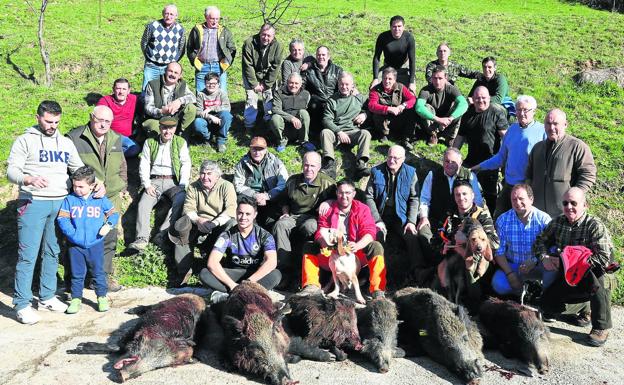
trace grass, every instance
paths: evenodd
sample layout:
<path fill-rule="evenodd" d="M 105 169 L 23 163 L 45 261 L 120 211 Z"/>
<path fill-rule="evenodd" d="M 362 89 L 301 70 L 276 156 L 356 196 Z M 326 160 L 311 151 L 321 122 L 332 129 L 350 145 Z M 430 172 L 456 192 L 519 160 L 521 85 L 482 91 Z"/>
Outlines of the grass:
<path fill-rule="evenodd" d="M 615 84 L 579 87 L 570 79 L 588 59 L 600 61 L 603 67 L 624 66 L 623 16 L 564 2 L 529 0 L 488 1 L 452 0 L 431 2 L 406 0 L 398 8 L 395 1 L 335 0 L 311 2 L 294 1 L 300 7 L 286 14 L 287 19 L 297 18 L 300 23 L 278 28 L 277 37 L 286 46 L 291 37 L 303 37 L 310 52 L 321 43 L 330 47 L 334 61 L 354 74 L 359 88 L 364 90 L 371 79 L 371 57 L 376 35 L 386 29 L 391 16 L 401 14 L 405 17 L 407 29 L 414 33 L 417 44 L 417 87 L 424 86 L 423 70 L 427 62 L 435 58 L 435 48 L 440 41 L 448 41 L 453 49 L 452 59 L 473 68 L 479 68 L 481 57 L 492 55 L 499 59 L 498 70 L 508 77 L 512 96 L 527 93 L 535 96 L 539 103 L 537 117 L 541 121 L 549 108 L 560 107 L 568 113 L 570 133 L 586 141 L 593 151 L 598 168 L 598 182 L 590 197 L 592 212 L 602 218 L 612 233 L 617 249 L 621 250 L 624 240 L 624 198 L 617 192 L 623 187 L 624 135 L 624 91 Z M 36 106 L 42 99 L 56 99 L 64 108 L 61 131 L 65 132 L 86 122 L 90 108 L 84 98 L 90 93 L 108 93 L 114 78 L 125 76 L 138 88 L 141 84 L 143 60 L 138 43 L 146 23 L 158 17 L 165 2 L 153 2 L 110 0 L 102 3 L 101 21 L 97 0 L 58 0 L 50 2 L 46 16 L 46 39 L 50 53 L 54 84 L 49 89 L 17 75 L 16 67 L 42 81 L 43 75 L 36 39 L 37 17 L 21 2 L 1 0 L 9 17 L 2 20 L 0 42 L 0 101 L 8 107 L 0 116 L 0 171 L 4 172 L 11 143 L 28 126 L 33 125 Z M 248 139 L 242 129 L 240 103 L 244 97 L 240 72 L 240 48 L 245 38 L 255 33 L 262 22 L 247 11 L 255 1 L 221 1 L 223 21 L 232 31 L 239 51 L 233 67 L 229 73 L 229 90 L 233 101 L 239 103 L 228 151 L 223 155 L 202 147 L 193 147 L 191 151 L 194 165 L 206 158 L 219 161 L 226 173 L 231 173 L 234 165 L 245 152 Z M 118 263 L 118 271 L 123 282 L 130 285 L 162 284 L 164 264 L 159 250 L 155 249 L 146 255 Z M 15 231 L 11 189 L 4 178 L 0 183 L 0 225 L 7 235 Z M 203 6 L 193 0 L 176 1 L 180 12 L 180 20 L 187 30 L 202 20 Z M 440 159 L 442 145 L 432 149 L 419 142 L 411 161 L 423 156 L 436 161 Z M 0 241 L 4 260 L 15 260 L 15 236 L 9 235 Z M 300 170 L 300 161 L 295 150 L 290 148 L 283 155 L 290 173 Z M 373 143 L 374 163 L 382 161 L 385 144 Z M 193 85 L 193 71 L 187 60 L 183 58 L 184 78 Z M 465 93 L 470 89 L 471 82 L 462 78 L 457 84 Z M 614 299 L 621 304 L 624 300 L 624 290 L 614 291 Z"/>

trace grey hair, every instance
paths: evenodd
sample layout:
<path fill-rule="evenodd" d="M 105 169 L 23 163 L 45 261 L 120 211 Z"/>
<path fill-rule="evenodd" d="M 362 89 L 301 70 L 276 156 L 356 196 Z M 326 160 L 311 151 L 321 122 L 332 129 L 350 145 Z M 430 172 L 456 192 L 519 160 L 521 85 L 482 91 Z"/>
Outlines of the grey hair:
<path fill-rule="evenodd" d="M 214 6 L 209 6 L 205 8 L 204 15 L 208 15 L 214 12 L 215 12 L 220 15 L 221 12 L 220 11 L 218 7 Z"/>
<path fill-rule="evenodd" d="M 345 71 L 344 70 L 341 74 L 339 79 L 348 78 L 346 77 L 351 78 L 352 81 L 355 82 L 354 80 L 354 76 L 349 72 Z"/>
<path fill-rule="evenodd" d="M 519 95 L 516 102 L 516 106 L 520 104 L 521 103 L 525 103 L 529 105 L 531 109 L 536 109 L 537 107 L 537 103 L 534 97 L 533 97 L 529 95 Z"/>
<path fill-rule="evenodd" d="M 168 8 L 172 8 L 175 9 L 176 15 L 180 14 L 179 13 L 177 6 L 174 4 L 168 4 L 163 7 L 162 13 L 164 14 L 165 12 Z"/>
<path fill-rule="evenodd" d="M 295 47 L 293 46 L 299 44 L 305 47 L 303 40 L 298 38 L 293 38 L 289 44 L 289 51 L 293 49 L 291 48 Z"/>
<path fill-rule="evenodd" d="M 302 81 L 302 75 L 301 77 L 300 73 L 296 72 L 293 72 L 288 76 L 287 81 L 294 77 L 298 78 L 301 83 Z"/>
<path fill-rule="evenodd" d="M 213 172 L 214 172 L 220 175 L 222 174 L 220 167 L 217 162 L 210 160 L 204 160 L 201 164 L 200 168 L 200 172 L 204 171 Z"/>
<path fill-rule="evenodd" d="M 382 72 L 382 77 L 383 77 L 390 73 L 391 74 L 393 74 L 396 79 L 397 75 L 397 70 L 392 67 L 388 66 L 390 67 L 386 67 Z"/>
<path fill-rule="evenodd" d="M 458 155 L 461 158 L 459 159 L 463 159 L 463 157 L 461 153 L 457 148 L 453 147 L 448 147 L 444 152 L 444 156 L 451 153 Z"/>

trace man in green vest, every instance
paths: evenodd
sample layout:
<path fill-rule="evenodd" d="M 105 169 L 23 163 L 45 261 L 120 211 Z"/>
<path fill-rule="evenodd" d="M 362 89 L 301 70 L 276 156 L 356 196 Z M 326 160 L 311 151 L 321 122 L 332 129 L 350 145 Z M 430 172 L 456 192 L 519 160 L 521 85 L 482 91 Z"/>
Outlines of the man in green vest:
<path fill-rule="evenodd" d="M 178 120 L 174 117 L 162 117 L 160 121 L 160 134 L 157 139 L 148 138 L 145 143 L 140 158 L 139 174 L 142 186 L 144 190 L 138 205 L 136 228 L 136 239 L 127 247 L 136 250 L 141 251 L 145 249 L 148 244 L 150 229 L 150 214 L 152 209 L 161 199 L 167 197 L 171 207 L 160 229 L 162 235 L 179 218 L 185 199 L 185 189 L 189 182 L 191 167 L 191 161 L 187 143 L 182 137 L 175 135 Z"/>

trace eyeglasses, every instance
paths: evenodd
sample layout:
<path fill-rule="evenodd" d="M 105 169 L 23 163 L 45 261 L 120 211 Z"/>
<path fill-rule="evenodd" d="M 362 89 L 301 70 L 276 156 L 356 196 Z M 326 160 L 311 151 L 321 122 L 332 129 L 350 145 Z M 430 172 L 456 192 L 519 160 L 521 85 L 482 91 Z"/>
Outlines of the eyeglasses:
<path fill-rule="evenodd" d="M 103 119 L 97 117 L 93 115 L 92 116 L 93 120 L 97 122 L 98 123 L 103 123 L 109 125 L 113 122 L 111 120 Z"/>
<path fill-rule="evenodd" d="M 265 147 L 254 146 L 249 148 L 251 149 L 249 150 L 259 152 L 264 150 L 267 148 Z"/>
<path fill-rule="evenodd" d="M 517 113 L 523 113 L 527 114 L 535 110 L 536 109 L 532 108 L 530 109 L 517 109 Z"/>
<path fill-rule="evenodd" d="M 404 158 L 403 156 L 397 157 L 399 156 L 388 156 L 387 159 L 389 160 L 398 161 Z"/>
<path fill-rule="evenodd" d="M 563 207 L 565 207 L 569 205 L 572 205 L 573 207 L 577 207 L 578 203 L 579 202 L 574 201 L 570 201 L 564 200 L 562 202 Z"/>
<path fill-rule="evenodd" d="M 219 83 L 217 82 L 209 82 L 205 84 L 208 86 L 218 86 Z"/>

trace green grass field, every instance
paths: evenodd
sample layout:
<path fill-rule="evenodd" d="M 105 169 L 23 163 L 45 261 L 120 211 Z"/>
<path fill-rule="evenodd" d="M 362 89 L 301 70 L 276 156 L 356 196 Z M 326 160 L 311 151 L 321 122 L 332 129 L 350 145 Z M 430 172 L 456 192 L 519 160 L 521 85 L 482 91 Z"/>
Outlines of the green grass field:
<path fill-rule="evenodd" d="M 624 186 L 622 166 L 624 159 L 624 90 L 613 84 L 577 87 L 571 79 L 588 59 L 599 61 L 602 67 L 624 66 L 624 16 L 552 0 L 462 1 L 403 1 L 399 7 L 396 1 L 343 0 L 307 2 L 297 1 L 285 17 L 286 22 L 296 18 L 297 24 L 278 27 L 277 38 L 286 45 L 294 36 L 303 38 L 309 51 L 321 44 L 330 47 L 334 61 L 354 74 L 359 88 L 364 90 L 371 80 L 372 52 L 376 35 L 387 29 L 390 16 L 397 14 L 405 16 L 407 29 L 415 35 L 417 46 L 417 88 L 424 85 L 424 66 L 435 57 L 435 48 L 440 41 L 447 41 L 453 50 L 451 59 L 478 70 L 482 57 L 492 55 L 498 59 L 498 70 L 508 77 L 512 98 L 523 93 L 534 95 L 538 102 L 537 119 L 542 120 L 547 110 L 558 106 L 568 113 L 570 133 L 586 141 L 593 151 L 598 168 L 598 182 L 590 197 L 591 211 L 601 217 L 611 231 L 619 251 L 624 243 L 624 199 L 619 190 Z M 46 39 L 50 55 L 54 83 L 50 89 L 18 75 L 16 67 L 43 83 L 43 70 L 37 44 L 37 17 L 22 1 L 0 0 L 7 15 L 0 23 L 0 100 L 5 108 L 0 117 L 0 170 L 5 173 L 6 161 L 13 139 L 33 123 L 36 106 L 42 99 L 56 99 L 65 108 L 61 125 L 64 132 L 87 121 L 90 108 L 84 98 L 90 93 L 108 93 L 115 78 L 126 76 L 137 89 L 141 85 L 143 61 L 139 43 L 145 24 L 158 17 L 165 2 L 107 0 L 101 3 L 95 0 L 51 0 L 46 13 Z M 257 9 L 256 1 L 220 1 L 224 24 L 232 30 L 239 50 L 245 38 L 256 32 L 262 21 L 250 9 Z M 120 262 L 118 272 L 126 284 L 163 284 L 162 276 L 151 271 L 162 271 L 159 252 L 135 260 L 143 269 L 131 261 Z M 245 152 L 246 139 L 238 115 L 232 131 L 236 139 L 228 141 L 228 151 L 224 156 L 204 147 L 194 147 L 191 154 L 196 163 L 205 158 L 219 160 L 227 173 Z M 0 231 L 7 235 L 0 241 L 3 252 L 0 259 L 15 260 L 14 219 L 10 204 L 10 187 L 4 177 L 0 183 Z M 203 20 L 203 4 L 188 0 L 176 1 L 180 12 L 180 20 L 188 32 L 194 24 Z M 233 102 L 243 101 L 239 56 L 229 73 L 229 91 Z M 443 146 L 432 149 L 419 142 L 413 156 L 439 160 Z M 284 154 L 290 172 L 299 171 L 300 163 L 296 149 L 289 148 Z M 193 69 L 184 57 L 185 79 L 193 85 Z M 461 78 L 458 85 L 463 92 L 469 91 L 472 82 Z M 613 293 L 618 303 L 624 301 L 624 289 Z M 376 151 L 372 161 L 381 162 L 383 154 Z M 373 149 L 381 145 L 374 142 Z"/>

